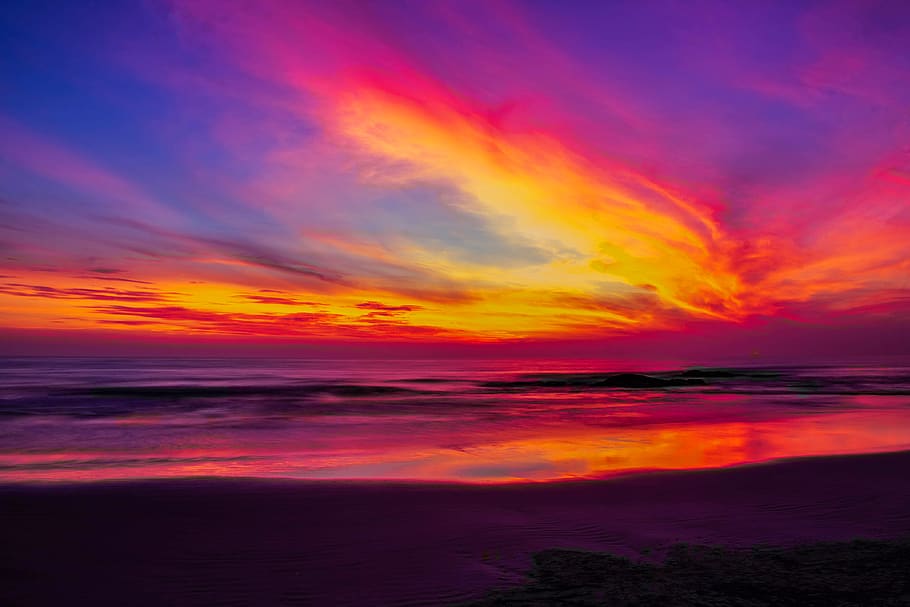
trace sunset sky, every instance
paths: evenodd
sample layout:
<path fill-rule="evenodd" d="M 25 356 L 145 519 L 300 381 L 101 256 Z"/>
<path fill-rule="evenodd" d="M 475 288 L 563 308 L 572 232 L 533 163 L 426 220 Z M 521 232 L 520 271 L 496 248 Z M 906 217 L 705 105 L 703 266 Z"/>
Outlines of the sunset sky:
<path fill-rule="evenodd" d="M 515 344 L 534 352 L 581 343 L 607 351 L 695 343 L 706 352 L 893 353 L 910 351 L 910 10 L 904 2 L 515 2 L 473 1 L 202 2 L 12 2 L 0 18 L 0 345 L 22 353 L 104 353 L 118 344 L 281 344 L 433 345 L 439 350 Z"/>

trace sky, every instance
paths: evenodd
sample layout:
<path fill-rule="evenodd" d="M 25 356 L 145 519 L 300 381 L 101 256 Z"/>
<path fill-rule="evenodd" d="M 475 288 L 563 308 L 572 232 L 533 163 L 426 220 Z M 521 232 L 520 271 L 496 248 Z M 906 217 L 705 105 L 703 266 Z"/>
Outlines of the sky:
<path fill-rule="evenodd" d="M 837 356 L 910 353 L 910 7 L 903 2 L 773 2 L 340 1 L 45 2 L 8 3 L 0 20 L 0 346 L 12 353 L 213 352 L 244 346 L 260 352 L 491 353 L 663 354 Z"/>

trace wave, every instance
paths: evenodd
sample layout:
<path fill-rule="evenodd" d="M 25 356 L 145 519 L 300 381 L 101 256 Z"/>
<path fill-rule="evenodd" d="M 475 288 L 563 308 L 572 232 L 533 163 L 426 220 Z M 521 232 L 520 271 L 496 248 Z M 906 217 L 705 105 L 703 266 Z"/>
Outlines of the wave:
<path fill-rule="evenodd" d="M 229 386 L 195 385 L 143 386 L 101 386 L 66 390 L 62 393 L 78 396 L 140 398 L 158 399 L 165 398 L 222 398 L 240 396 L 307 396 L 325 394 L 337 396 L 358 397 L 413 394 L 424 392 L 413 389 L 382 385 L 342 384 L 333 384 L 277 385 L 266 386 L 260 385 L 235 385 Z"/>
<path fill-rule="evenodd" d="M 212 417 L 222 417 L 225 411 L 247 411 L 252 415 L 264 416 L 289 414 L 297 411 L 330 412 L 313 407 L 320 401 L 339 399 L 349 403 L 364 402 L 371 404 L 403 402 L 416 395 L 431 395 L 428 391 L 397 386 L 348 383 L 315 383 L 309 384 L 235 385 L 190 384 L 174 385 L 125 385 L 69 386 L 23 390 L 18 388 L 13 396 L 7 395 L 0 401 L 0 419 L 36 416 L 59 416 L 80 419 L 95 419 L 133 416 L 143 413 L 160 415 L 165 413 L 182 414 L 197 412 L 209 412 Z"/>
<path fill-rule="evenodd" d="M 606 388 L 657 388 L 706 385 L 705 380 L 700 378 L 670 377 L 659 377 L 652 375 L 633 373 L 610 373 L 606 374 L 548 374 L 532 378 L 509 381 L 501 381 L 485 382 L 482 386 L 494 388 L 577 387 Z"/>
<path fill-rule="evenodd" d="M 736 394 L 803 394 L 808 393 L 840 395 L 910 395 L 910 376 L 903 373 L 883 373 L 877 374 L 855 373 L 825 374 L 823 369 L 794 368 L 790 369 L 744 368 L 691 368 L 691 369 L 643 373 L 543 373 L 524 375 L 508 380 L 482 382 L 481 387 L 513 391 L 570 389 L 575 390 L 655 390 L 687 388 L 687 391 Z"/>
<path fill-rule="evenodd" d="M 218 420 L 230 415 L 275 419 L 306 415 L 413 413 L 443 412 L 453 417 L 486 408 L 492 417 L 501 409 L 516 412 L 535 401 L 546 404 L 553 394 L 565 393 L 566 398 L 577 398 L 587 392 L 598 395 L 650 394 L 659 401 L 663 394 L 734 394 L 760 397 L 877 395 L 884 396 L 910 396 L 910 376 L 904 368 L 774 367 L 698 367 L 645 372 L 502 372 L 494 368 L 491 372 L 438 368 L 423 376 L 404 369 L 380 370 L 357 367 L 327 366 L 294 376 L 282 369 L 248 369 L 240 364 L 225 366 L 205 377 L 196 366 L 141 368 L 122 373 L 109 369 L 105 376 L 95 363 L 91 368 L 61 367 L 50 379 L 39 366 L 25 374 L 16 369 L 15 381 L 0 382 L 0 418 L 8 419 L 29 416 L 58 416 L 85 419 L 152 415 L 200 413 Z"/>

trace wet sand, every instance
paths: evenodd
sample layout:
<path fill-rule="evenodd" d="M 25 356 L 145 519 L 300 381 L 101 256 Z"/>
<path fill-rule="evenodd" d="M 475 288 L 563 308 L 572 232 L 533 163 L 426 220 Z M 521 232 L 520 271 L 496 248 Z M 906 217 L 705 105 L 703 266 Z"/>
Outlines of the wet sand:
<path fill-rule="evenodd" d="M 708 471 L 648 473 L 606 480 L 493 486 L 245 480 L 176 480 L 72 485 L 0 487 L 0 605 L 441 605 L 479 598 L 489 590 L 523 583 L 534 552 L 551 548 L 595 550 L 630 556 L 645 550 L 656 552 L 678 541 L 734 546 L 780 545 L 865 538 L 902 538 L 910 535 L 910 452 L 804 459 Z"/>

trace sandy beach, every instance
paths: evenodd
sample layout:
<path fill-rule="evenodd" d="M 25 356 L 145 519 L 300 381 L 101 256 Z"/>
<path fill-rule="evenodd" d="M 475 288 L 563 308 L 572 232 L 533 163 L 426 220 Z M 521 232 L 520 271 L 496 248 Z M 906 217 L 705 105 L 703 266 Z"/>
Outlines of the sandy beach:
<path fill-rule="evenodd" d="M 0 488 L 2 603 L 9 605 L 229 605 L 443 605 L 477 599 L 490 590 L 524 583 L 533 552 L 553 548 L 573 548 L 633 556 L 681 541 L 729 546 L 786 545 L 817 541 L 910 536 L 910 452 L 895 453 L 803 459 L 717 470 L 644 473 L 605 480 L 503 485 L 462 485 L 198 479 L 42 486 L 8 485 Z"/>

